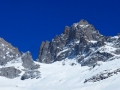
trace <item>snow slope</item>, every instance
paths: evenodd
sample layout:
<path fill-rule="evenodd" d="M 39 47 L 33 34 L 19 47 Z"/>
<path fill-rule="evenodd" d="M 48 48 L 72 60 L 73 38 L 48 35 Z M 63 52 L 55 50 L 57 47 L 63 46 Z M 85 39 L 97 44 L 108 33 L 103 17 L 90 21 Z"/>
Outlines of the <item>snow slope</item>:
<path fill-rule="evenodd" d="M 62 34 L 56 36 L 52 41 L 53 42 L 45 41 L 47 42 L 42 42 L 38 56 L 37 60 L 38 62 L 33 61 L 31 53 L 29 51 L 25 53 L 21 53 L 18 49 L 14 47 L 9 43 L 4 40 L 5 39 L 0 38 L 0 90 L 120 90 L 120 84 L 119 86 L 120 78 L 120 34 L 116 35 L 118 36 L 110 37 L 101 35 L 94 27 L 94 26 L 90 24 L 85 20 L 81 20 L 80 22 L 76 23 L 75 23 L 70 27 L 66 26 L 65 29 Z M 47 64 L 42 64 L 45 63 Z"/>
<path fill-rule="evenodd" d="M 111 61 L 105 62 L 99 62 L 100 66 L 97 66 L 93 68 L 91 67 L 86 66 L 82 67 L 80 66 L 82 65 L 78 64 L 71 66 L 71 62 L 69 62 L 69 60 L 64 62 L 66 64 L 64 65 L 63 65 L 63 61 L 52 63 L 54 64 L 44 64 L 40 63 L 41 67 L 39 70 L 41 73 L 41 78 L 37 79 L 34 79 L 20 80 L 20 77 L 18 77 L 14 79 L 9 79 L 2 77 L 0 77 L 0 90 L 89 90 L 120 90 L 120 73 L 114 75 L 106 79 L 96 82 L 90 82 L 84 83 L 85 79 L 91 78 L 93 76 L 100 73 L 104 72 L 105 70 L 109 71 L 113 71 L 120 68 L 120 59 L 116 59 Z M 17 66 L 18 63 L 14 65 Z M 37 64 L 39 64 L 38 62 Z"/>

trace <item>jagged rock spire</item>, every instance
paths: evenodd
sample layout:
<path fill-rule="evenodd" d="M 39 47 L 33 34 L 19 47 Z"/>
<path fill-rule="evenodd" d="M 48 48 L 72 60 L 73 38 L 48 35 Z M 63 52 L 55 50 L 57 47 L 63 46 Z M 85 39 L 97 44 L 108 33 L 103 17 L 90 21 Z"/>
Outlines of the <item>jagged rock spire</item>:
<path fill-rule="evenodd" d="M 65 55 L 67 56 L 62 55 L 62 54 L 58 56 L 58 53 L 62 50 L 63 50 L 65 46 L 66 46 L 72 42 L 75 43 L 75 41 L 83 42 L 81 41 L 82 39 L 80 38 L 83 38 L 87 42 L 91 40 L 98 40 L 102 39 L 102 35 L 96 30 L 95 29 L 93 25 L 89 24 L 86 20 L 82 19 L 80 22 L 76 23 L 74 23 L 71 27 L 67 26 L 65 28 L 62 34 L 58 36 L 55 37 L 52 41 L 53 42 L 45 41 L 47 42 L 42 42 L 41 44 L 39 53 L 37 61 L 39 62 L 46 63 L 50 63 L 52 62 L 61 60 L 68 56 L 71 56 L 69 55 Z M 78 46 L 75 45 L 77 44 L 73 45 L 74 48 Z M 75 52 L 77 52 L 76 50 Z M 72 51 L 71 52 L 72 54 Z"/>

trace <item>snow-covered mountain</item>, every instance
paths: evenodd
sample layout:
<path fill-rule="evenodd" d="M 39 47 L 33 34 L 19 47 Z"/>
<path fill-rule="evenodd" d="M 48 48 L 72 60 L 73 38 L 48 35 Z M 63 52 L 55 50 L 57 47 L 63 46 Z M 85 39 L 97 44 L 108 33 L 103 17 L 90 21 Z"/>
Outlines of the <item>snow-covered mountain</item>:
<path fill-rule="evenodd" d="M 18 49 L 14 47 L 9 43 L 7 42 L 2 38 L 0 38 L 0 76 L 6 77 L 12 79 L 18 77 L 20 77 L 21 80 L 24 80 L 30 78 L 39 78 L 40 76 L 40 72 L 36 69 L 40 68 L 40 65 L 36 64 L 33 60 L 31 55 L 30 52 L 22 53 L 20 53 Z M 37 73 L 38 75 L 35 74 Z"/>
<path fill-rule="evenodd" d="M 39 55 L 37 60 L 38 62 L 47 63 L 52 63 L 56 61 L 60 61 L 62 60 L 66 61 L 67 60 L 74 59 L 83 66 L 92 66 L 97 65 L 98 60 L 99 61 L 103 61 L 103 62 L 111 60 L 115 58 L 119 58 L 120 56 L 120 35 L 112 37 L 103 36 L 103 35 L 99 33 L 99 31 L 95 29 L 93 25 L 89 24 L 86 20 L 81 20 L 80 22 L 76 23 L 75 23 L 70 27 L 66 26 L 64 32 L 60 35 L 55 37 L 52 41 L 52 42 L 47 41 L 42 43 L 40 47 Z"/>
<path fill-rule="evenodd" d="M 111 37 L 100 34 L 98 30 L 95 29 L 93 25 L 89 24 L 86 20 L 81 20 L 80 22 L 76 23 L 75 23 L 70 27 L 66 26 L 65 29 L 61 35 L 57 35 L 51 42 L 47 41 L 42 43 L 40 47 L 39 54 L 37 60 L 37 62 L 32 59 L 32 56 L 29 51 L 25 53 L 21 53 L 18 49 L 14 47 L 9 43 L 4 40 L 5 39 L 0 38 L 0 90 L 57 90 L 91 90 L 120 90 L 120 84 L 119 86 L 120 80 L 120 33 L 116 36 Z"/>

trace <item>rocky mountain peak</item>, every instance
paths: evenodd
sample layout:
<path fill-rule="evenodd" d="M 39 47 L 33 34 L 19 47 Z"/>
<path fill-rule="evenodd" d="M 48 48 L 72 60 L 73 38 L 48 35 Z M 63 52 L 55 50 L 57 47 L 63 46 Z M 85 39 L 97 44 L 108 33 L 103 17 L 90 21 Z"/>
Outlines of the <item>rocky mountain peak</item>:
<path fill-rule="evenodd" d="M 7 63 L 7 62 L 19 57 L 20 55 L 20 53 L 18 49 L 14 47 L 9 43 L 7 42 L 2 38 L 0 38 L 0 65 L 3 65 Z"/>
<path fill-rule="evenodd" d="M 88 21 L 85 20 L 83 19 L 79 21 L 78 24 L 79 25 L 89 25 Z"/>
<path fill-rule="evenodd" d="M 76 62 L 81 64 L 82 66 L 86 65 L 90 66 L 93 65 L 97 65 L 97 62 L 100 61 L 104 61 L 111 60 L 112 58 L 117 56 L 118 57 L 120 53 L 120 49 L 117 48 L 120 48 L 120 40 L 119 35 L 115 37 L 107 37 L 100 34 L 98 30 L 96 30 L 94 26 L 88 23 L 86 20 L 82 19 L 81 21 L 77 23 L 72 23 L 74 24 L 69 27 L 70 26 L 66 26 L 62 34 L 56 36 L 52 41 L 52 42 L 47 41 L 42 43 L 40 47 L 39 55 L 37 60 L 38 62 L 47 63 L 51 63 L 57 61 L 76 60 Z"/>
<path fill-rule="evenodd" d="M 49 63 L 56 61 L 59 61 L 65 59 L 67 57 L 69 57 L 74 54 L 74 55 L 78 55 L 77 54 L 78 51 L 76 50 L 78 43 L 80 46 L 82 42 L 83 43 L 83 47 L 88 44 L 91 40 L 94 41 L 102 41 L 105 37 L 98 32 L 94 27 L 93 25 L 89 24 L 86 20 L 82 19 L 81 21 L 77 23 L 73 23 L 72 27 L 66 26 L 62 34 L 58 35 L 56 35 L 56 37 L 51 41 L 53 42 L 45 41 L 47 42 L 42 42 L 40 48 L 39 55 L 37 60 L 38 62 Z M 69 47 L 69 49 L 73 48 L 72 49 L 69 53 L 67 52 L 66 54 L 68 55 L 63 55 L 59 53 L 67 47 Z M 72 43 L 74 45 L 69 45 Z M 70 53 L 71 51 L 71 55 Z"/>
<path fill-rule="evenodd" d="M 38 78 L 40 76 L 40 72 L 36 69 L 40 68 L 40 65 L 36 64 L 32 58 L 32 56 L 30 52 L 29 51 L 25 53 L 21 53 L 17 48 L 13 46 L 2 38 L 0 38 L 0 76 L 3 76 L 9 78 L 13 79 L 11 78 L 21 77 L 21 79 L 24 80 L 24 79 L 33 78 Z M 19 75 L 21 74 L 24 73 L 22 76 Z M 34 74 L 38 73 L 38 75 L 36 75 Z"/>
<path fill-rule="evenodd" d="M 1 46 L 5 47 L 3 48 L 8 48 L 17 53 L 18 55 L 20 53 L 18 49 L 19 48 L 14 47 L 9 43 L 2 38 L 0 38 L 0 42 Z"/>

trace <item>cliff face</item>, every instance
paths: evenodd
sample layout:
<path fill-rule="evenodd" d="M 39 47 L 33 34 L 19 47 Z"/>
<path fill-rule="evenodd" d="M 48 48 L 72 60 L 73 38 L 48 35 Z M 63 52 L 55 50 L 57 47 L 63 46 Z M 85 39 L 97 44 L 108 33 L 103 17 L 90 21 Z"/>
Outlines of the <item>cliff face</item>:
<path fill-rule="evenodd" d="M 14 47 L 9 43 L 7 42 L 2 38 L 0 38 L 0 65 L 5 65 L 7 62 L 19 57 L 20 55 L 20 53 L 18 49 Z"/>
<path fill-rule="evenodd" d="M 36 69 L 40 68 L 40 65 L 36 64 L 32 58 L 31 54 L 29 53 L 31 52 L 22 53 L 16 48 L 2 38 L 0 38 L 0 76 L 6 77 L 9 78 L 13 79 L 11 78 L 21 77 L 23 79 L 24 76 L 24 79 L 27 79 L 32 77 L 33 78 L 39 77 L 40 76 L 40 72 Z M 39 74 L 36 76 L 37 75 L 33 74 L 37 72 Z M 32 73 L 27 73 L 27 72 L 31 72 Z M 24 73 L 23 75 L 21 74 Z"/>
<path fill-rule="evenodd" d="M 40 47 L 39 53 L 37 61 L 43 63 L 51 63 L 57 61 L 65 60 L 68 59 L 75 58 L 76 61 L 82 65 L 92 65 L 97 64 L 98 61 L 106 61 L 112 58 L 113 57 L 117 56 L 116 53 L 119 55 L 120 53 L 118 53 L 119 51 L 117 48 L 120 48 L 120 35 L 113 37 L 107 37 L 100 34 L 98 30 L 95 29 L 93 25 L 89 24 L 86 20 L 81 20 L 80 22 L 76 23 L 75 23 L 70 27 L 66 26 L 62 34 L 61 35 L 57 35 L 52 41 L 52 42 L 47 41 L 42 43 Z M 109 49 L 112 48 L 114 49 Z M 117 49 L 117 51 L 115 50 Z"/>

